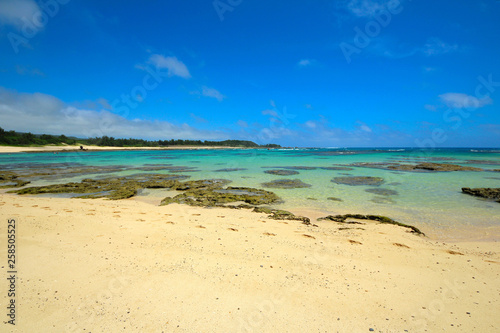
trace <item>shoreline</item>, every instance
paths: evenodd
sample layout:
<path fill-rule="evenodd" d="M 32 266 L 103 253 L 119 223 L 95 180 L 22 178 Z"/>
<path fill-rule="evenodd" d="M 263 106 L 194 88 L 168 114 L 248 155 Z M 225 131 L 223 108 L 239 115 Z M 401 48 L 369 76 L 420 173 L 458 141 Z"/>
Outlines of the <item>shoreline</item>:
<path fill-rule="evenodd" d="M 304 225 L 299 222 L 270 220 L 265 215 L 242 209 L 204 208 L 181 205 L 156 206 L 133 198 L 115 201 L 100 199 L 69 199 L 11 195 L 1 193 L 0 198 L 1 220 L 14 218 L 17 224 L 18 274 L 17 289 L 24 291 L 17 296 L 18 314 L 17 331 L 34 331 L 42 327 L 48 331 L 122 331 L 124 327 L 129 330 L 186 332 L 255 331 L 368 331 L 370 327 L 377 331 L 435 331 L 449 329 L 452 325 L 459 331 L 491 331 L 500 325 L 500 320 L 495 312 L 500 302 L 498 276 L 500 261 L 500 242 L 473 242 L 450 244 L 415 235 L 398 226 L 372 223 L 346 225 L 325 221 L 315 222 L 318 227 Z M 0 239 L 7 238 L 7 222 L 0 225 Z M 3 279 L 0 288 L 7 290 L 7 280 Z M 0 255 L 6 258 L 6 246 L 0 250 Z M 4 295 L 1 302 L 4 307 L 8 298 Z"/>
<path fill-rule="evenodd" d="M 233 147 L 211 146 L 181 146 L 159 147 L 122 147 L 100 146 L 83 146 L 85 150 L 81 150 L 79 145 L 69 146 L 49 146 L 31 147 L 9 146 L 0 146 L 0 154 L 17 153 L 50 153 L 73 152 L 83 152 L 81 153 L 100 151 L 124 151 L 147 150 L 222 150 L 227 149 L 231 150 L 238 149 L 269 149 L 271 148 L 247 147 Z"/>

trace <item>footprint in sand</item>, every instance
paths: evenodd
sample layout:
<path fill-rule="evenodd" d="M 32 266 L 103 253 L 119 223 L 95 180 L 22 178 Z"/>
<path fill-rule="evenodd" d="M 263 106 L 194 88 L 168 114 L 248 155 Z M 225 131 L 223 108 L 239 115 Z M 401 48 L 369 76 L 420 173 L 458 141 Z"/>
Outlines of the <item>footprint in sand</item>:
<path fill-rule="evenodd" d="M 362 243 L 354 240 L 347 240 L 352 244 L 362 245 Z"/>
<path fill-rule="evenodd" d="M 146 220 L 140 219 L 136 219 L 136 221 L 144 222 Z"/>
<path fill-rule="evenodd" d="M 122 217 L 119 215 L 113 215 L 113 217 L 118 218 Z"/>
<path fill-rule="evenodd" d="M 276 234 L 267 232 L 266 232 L 264 233 L 263 234 L 263 235 L 270 236 L 276 236 Z"/>
<path fill-rule="evenodd" d="M 167 224 L 173 224 L 171 225 L 175 224 L 175 223 L 171 221 L 164 222 Z"/>
<path fill-rule="evenodd" d="M 201 225 L 199 225 L 195 227 L 197 227 L 198 228 L 205 229 L 207 228 Z"/>
<path fill-rule="evenodd" d="M 393 245 L 404 248 L 411 248 L 408 246 L 403 244 L 397 243 L 393 243 Z"/>
<path fill-rule="evenodd" d="M 226 230 L 234 231 L 238 232 L 238 229 L 233 228 L 229 228 Z"/>
<path fill-rule="evenodd" d="M 304 234 L 301 235 L 307 238 L 316 239 L 315 237 L 310 235 Z"/>

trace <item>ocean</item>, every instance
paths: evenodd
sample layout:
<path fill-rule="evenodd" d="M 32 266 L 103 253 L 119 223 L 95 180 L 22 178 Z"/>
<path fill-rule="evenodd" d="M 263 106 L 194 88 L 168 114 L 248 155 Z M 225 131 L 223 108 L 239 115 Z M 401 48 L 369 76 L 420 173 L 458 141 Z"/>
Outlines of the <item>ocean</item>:
<path fill-rule="evenodd" d="M 106 173 L 99 172 L 73 175 L 62 171 L 58 177 L 34 179 L 28 186 L 33 186 L 74 181 L 79 181 L 84 178 L 100 178 L 129 175 L 137 173 L 172 173 L 190 176 L 189 180 L 208 179 L 227 179 L 232 181 L 231 186 L 241 186 L 264 189 L 275 192 L 283 201 L 273 207 L 311 216 L 324 216 L 330 214 L 356 213 L 384 215 L 404 223 L 415 225 L 428 234 L 439 239 L 465 240 L 470 239 L 500 240 L 500 203 L 477 198 L 462 193 L 461 187 L 500 187 L 500 168 L 500 149 L 473 149 L 467 148 L 426 150 L 406 148 L 361 148 L 357 149 L 324 148 L 320 149 L 272 149 L 172 150 L 110 151 L 97 151 L 54 153 L 30 153 L 0 154 L 0 170 L 46 169 L 53 166 L 62 170 L 84 166 L 91 166 L 108 169 Z M 479 168 L 483 171 L 454 171 L 432 172 L 422 169 L 415 171 L 401 171 L 387 166 L 424 163 L 425 162 L 447 164 Z M 157 204 L 165 195 L 171 195 L 167 190 L 143 190 L 136 198 L 128 200 L 142 200 Z M 264 184 L 281 179 L 301 180 L 307 187 L 286 189 L 268 187 Z M 343 183 L 352 176 L 376 177 L 378 184 L 364 185 L 351 185 Z M 280 175 L 265 173 L 270 170 L 286 170 L 293 175 Z M 170 170 L 152 170 L 157 166 L 171 166 Z"/>

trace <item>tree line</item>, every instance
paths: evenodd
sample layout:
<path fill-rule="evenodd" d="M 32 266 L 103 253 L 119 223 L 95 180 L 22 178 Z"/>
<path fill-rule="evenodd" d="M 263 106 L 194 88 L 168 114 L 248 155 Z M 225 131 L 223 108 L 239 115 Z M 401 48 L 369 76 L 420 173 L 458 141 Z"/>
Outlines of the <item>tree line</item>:
<path fill-rule="evenodd" d="M 101 146 L 124 147 L 155 147 L 178 146 L 207 146 L 230 147 L 261 148 L 278 148 L 282 146 L 274 144 L 259 145 L 251 141 L 243 140 L 226 140 L 222 141 L 194 140 L 173 139 L 167 140 L 159 140 L 153 141 L 141 139 L 127 138 L 117 138 L 106 136 L 84 139 L 80 138 L 68 137 L 64 135 L 50 135 L 46 134 L 38 135 L 30 133 L 23 133 L 12 131 L 6 131 L 0 127 L 0 145 L 26 146 L 29 145 L 92 145 Z"/>

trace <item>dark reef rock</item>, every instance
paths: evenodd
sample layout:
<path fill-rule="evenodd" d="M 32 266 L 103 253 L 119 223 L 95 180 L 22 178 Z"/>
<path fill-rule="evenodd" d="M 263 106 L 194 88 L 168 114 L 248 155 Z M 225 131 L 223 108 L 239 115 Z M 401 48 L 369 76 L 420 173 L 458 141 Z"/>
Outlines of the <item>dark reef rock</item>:
<path fill-rule="evenodd" d="M 279 202 L 280 198 L 272 192 L 263 190 L 244 187 L 228 187 L 224 189 L 219 188 L 191 189 L 172 198 L 168 197 L 162 200 L 161 205 L 165 205 L 173 203 L 186 204 L 193 206 L 214 207 L 219 206 L 223 206 L 228 203 L 239 202 L 244 202 L 251 205 L 259 205 Z"/>
<path fill-rule="evenodd" d="M 267 170 L 263 172 L 274 175 L 287 176 L 291 175 L 295 175 L 299 174 L 299 172 L 292 170 L 288 170 L 284 169 L 286 170 Z"/>
<path fill-rule="evenodd" d="M 245 168 L 223 168 L 225 169 L 220 169 L 213 171 L 216 172 L 234 172 L 248 170 Z"/>
<path fill-rule="evenodd" d="M 474 196 L 492 200 L 496 201 L 496 202 L 500 203 L 500 188 L 462 188 L 462 192 L 466 194 Z"/>
<path fill-rule="evenodd" d="M 328 197 L 327 200 L 342 202 L 343 200 L 339 198 L 335 197 Z"/>
<path fill-rule="evenodd" d="M 356 163 L 350 164 L 353 166 L 371 168 L 388 170 L 399 171 L 422 172 L 439 172 L 462 171 L 484 171 L 483 169 L 479 168 L 458 165 L 445 163 L 441 163 L 425 162 L 414 164 L 387 163 L 375 163 L 364 162 L 360 163 Z"/>
<path fill-rule="evenodd" d="M 490 160 L 466 160 L 466 163 L 470 164 L 487 165 L 500 165 L 500 161 Z"/>
<path fill-rule="evenodd" d="M 344 171 L 350 171 L 354 169 L 350 167 L 338 166 L 334 166 L 332 167 L 320 167 L 320 169 L 327 170 Z"/>
<path fill-rule="evenodd" d="M 172 189 L 182 191 L 192 190 L 199 189 L 205 190 L 212 189 L 216 189 L 220 188 L 232 182 L 230 180 L 222 179 L 209 179 L 207 180 L 198 180 L 188 181 L 180 183 Z"/>
<path fill-rule="evenodd" d="M 389 197 L 380 196 L 376 196 L 369 200 L 372 202 L 379 204 L 394 204 L 396 203 L 393 199 Z"/>
<path fill-rule="evenodd" d="M 0 188 L 10 188 L 21 187 L 26 185 L 30 183 L 29 181 L 24 181 L 26 180 L 19 179 L 19 175 L 13 172 L 9 171 L 0 171 Z"/>
<path fill-rule="evenodd" d="M 306 217 L 301 216 L 297 216 L 292 213 L 287 211 L 274 209 L 266 207 L 256 207 L 253 211 L 255 212 L 268 214 L 268 218 L 274 219 L 277 220 L 292 220 L 301 221 L 303 224 L 310 225 L 310 219 Z"/>
<path fill-rule="evenodd" d="M 50 193 L 54 194 L 63 193 L 70 193 L 87 194 L 75 198 L 108 198 L 114 200 L 125 199 L 136 195 L 139 189 L 150 188 L 168 188 L 173 189 L 181 185 L 178 179 L 183 179 L 187 176 L 175 175 L 164 175 L 158 174 L 156 175 L 134 175 L 127 177 L 111 178 L 95 180 L 91 179 L 83 179 L 80 183 L 72 182 L 68 183 L 34 187 L 30 187 L 18 190 L 13 190 L 8 192 L 20 194 L 39 194 Z"/>
<path fill-rule="evenodd" d="M 350 219 L 365 220 L 376 221 L 381 223 L 397 225 L 403 227 L 411 229 L 410 233 L 415 233 L 419 235 L 426 235 L 416 227 L 398 222 L 390 218 L 384 216 L 374 215 L 350 214 L 346 214 L 344 215 L 336 215 L 334 216 L 330 215 L 322 218 L 318 218 L 318 221 L 324 220 L 327 221 L 332 221 L 340 223 L 357 223 L 359 222 L 354 222 L 348 220 Z"/>
<path fill-rule="evenodd" d="M 380 177 L 360 176 L 346 176 L 344 177 L 336 177 L 331 180 L 333 182 L 339 184 L 354 186 L 367 185 L 374 186 L 378 186 L 384 183 L 384 179 Z"/>
<path fill-rule="evenodd" d="M 367 189 L 364 191 L 378 195 L 385 196 L 389 196 L 398 195 L 398 192 L 394 190 L 388 189 L 378 188 L 375 188 L 371 189 Z"/>
<path fill-rule="evenodd" d="M 294 188 L 304 188 L 311 187 L 311 185 L 303 182 L 301 180 L 297 179 L 284 179 L 282 180 L 275 180 L 270 182 L 262 183 L 262 186 L 270 188 L 293 189 Z"/>
<path fill-rule="evenodd" d="M 303 166 L 272 166 L 270 167 L 261 167 L 264 168 L 279 169 L 296 170 L 313 170 L 317 169 L 317 167 Z"/>

